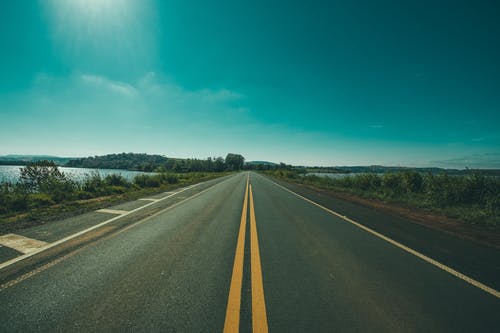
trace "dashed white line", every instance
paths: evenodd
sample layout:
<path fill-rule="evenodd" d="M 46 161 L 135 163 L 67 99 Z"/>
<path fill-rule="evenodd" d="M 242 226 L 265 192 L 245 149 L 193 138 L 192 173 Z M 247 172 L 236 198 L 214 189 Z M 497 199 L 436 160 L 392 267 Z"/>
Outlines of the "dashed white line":
<path fill-rule="evenodd" d="M 152 205 L 158 202 L 169 198 L 177 194 L 193 188 L 206 182 L 202 182 L 185 188 L 170 195 L 164 197 L 155 201 L 148 203 L 142 206 L 102 222 L 98 224 L 64 238 L 56 241 L 52 243 L 48 243 L 45 245 L 36 249 L 33 251 L 22 255 L 7 261 L 0 263 L 0 270 L 5 268 L 13 264 L 33 256 L 46 250 L 54 247 L 66 242 L 70 240 L 78 237 L 91 231 L 99 228 L 114 221 L 143 209 Z"/>

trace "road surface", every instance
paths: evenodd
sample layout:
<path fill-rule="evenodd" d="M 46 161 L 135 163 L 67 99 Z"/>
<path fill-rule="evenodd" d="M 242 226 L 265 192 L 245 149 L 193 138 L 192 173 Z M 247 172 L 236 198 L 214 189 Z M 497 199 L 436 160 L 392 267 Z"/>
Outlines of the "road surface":
<path fill-rule="evenodd" d="M 72 238 L 70 230 L 60 235 L 49 227 L 26 232 L 18 239 L 18 253 L 5 258 L 0 290 L 0 332 L 61 332 L 78 331 L 117 332 L 368 332 L 498 332 L 500 325 L 499 271 L 500 251 L 434 234 L 431 230 L 396 230 L 390 216 L 375 212 L 371 215 L 361 207 L 345 203 L 345 208 L 351 215 L 333 209 L 339 202 L 330 202 L 318 194 L 302 192 L 291 186 L 286 187 L 258 174 L 244 172 L 164 196 L 165 200 L 143 199 L 150 205 L 142 210 L 140 203 L 97 212 L 78 222 L 80 236 Z M 26 239 L 32 239 L 37 250 L 22 250 Z M 101 225 L 89 230 L 95 217 L 103 215 Z M 441 237 L 439 245 L 428 243 Z M 465 246 L 469 255 L 461 255 Z M 83 237 L 86 241 L 74 242 Z"/>

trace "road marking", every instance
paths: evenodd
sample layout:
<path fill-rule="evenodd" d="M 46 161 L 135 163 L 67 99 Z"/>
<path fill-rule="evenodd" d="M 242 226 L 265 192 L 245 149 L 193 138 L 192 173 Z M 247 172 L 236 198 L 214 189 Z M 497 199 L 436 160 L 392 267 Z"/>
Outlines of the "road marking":
<path fill-rule="evenodd" d="M 216 186 L 220 185 L 230 180 L 231 178 L 225 180 L 199 192 L 178 202 L 155 213 L 126 227 L 120 230 L 113 234 L 113 236 L 117 235 L 130 229 L 153 218 L 182 204 L 198 196 L 199 196 L 212 189 Z"/>
<path fill-rule="evenodd" d="M 6 282 L 0 285 L 0 292 L 19 283 L 32 277 L 69 258 L 89 247 L 92 244 L 88 244 L 81 247 L 61 257 L 56 258 L 56 259 L 45 264 L 14 279 Z"/>
<path fill-rule="evenodd" d="M 69 258 L 92 245 L 92 243 L 83 246 L 77 249 L 62 257 L 60 257 L 51 262 L 48 263 L 15 279 L 0 285 L 0 291 L 13 286 L 33 276 L 38 274 L 55 265 Z M 102 240 L 106 240 L 116 236 L 138 225 L 148 221 L 155 217 L 180 205 L 212 189 L 216 186 L 220 185 L 230 180 L 230 178 L 223 181 L 201 191 L 185 199 L 157 212 L 122 229 L 110 235 L 105 236 Z"/>
<path fill-rule="evenodd" d="M 128 211 L 123 210 L 107 209 L 100 209 L 95 212 L 105 213 L 116 214 L 120 215 L 128 213 Z"/>
<path fill-rule="evenodd" d="M 7 247 L 14 249 L 24 254 L 30 253 L 35 251 L 40 248 L 45 246 L 50 243 L 14 234 L 7 234 L 0 237 L 0 244 Z"/>
<path fill-rule="evenodd" d="M 147 198 L 141 198 L 137 200 L 147 201 L 151 201 L 155 202 L 160 200 L 161 199 Z"/>
<path fill-rule="evenodd" d="M 206 182 L 201 182 L 185 188 L 170 195 L 149 203 L 120 215 L 102 222 L 98 224 L 76 233 L 54 242 L 39 248 L 33 252 L 27 253 L 2 263 L 0 263 L 0 270 L 18 262 L 31 257 L 48 249 L 52 248 L 77 237 L 115 221 L 152 205 L 158 202 L 169 198 L 177 194 L 193 188 L 205 183 Z M 222 183 L 232 178 L 230 178 L 222 182 L 211 186 L 211 187 Z"/>
<path fill-rule="evenodd" d="M 244 254 L 245 236 L 246 230 L 247 212 L 248 198 L 249 178 L 247 177 L 245 192 L 238 236 L 232 275 L 229 294 L 224 327 L 224 333 L 231 333 L 239 331 L 240 310 L 241 300 L 241 295 L 243 272 Z"/>
<path fill-rule="evenodd" d="M 46 264 L 39 267 L 34 270 L 22 275 L 15 279 L 0 285 L 0 291 L 2 291 L 19 283 L 46 270 L 51 267 L 65 260 L 79 252 L 80 251 L 76 251 L 68 254 L 62 257 L 60 257 Z M 82 251 L 85 248 L 81 248 Z"/>
<path fill-rule="evenodd" d="M 263 284 L 261 264 L 259 248 L 253 197 L 252 190 L 252 186 L 251 184 L 249 189 L 250 197 L 250 235 L 251 257 L 251 279 L 252 301 L 252 324 L 253 332 L 264 333 L 268 333 L 268 327 L 265 302 Z"/>
<path fill-rule="evenodd" d="M 390 243 L 391 244 L 413 255 L 458 278 L 490 294 L 500 299 L 500 292 L 494 289 L 447 266 L 431 258 L 396 241 L 345 216 L 338 213 L 315 202 L 283 186 L 272 181 L 265 177 L 263 178 L 281 188 L 297 196 L 310 203 L 343 220 L 350 223 L 371 234 Z"/>

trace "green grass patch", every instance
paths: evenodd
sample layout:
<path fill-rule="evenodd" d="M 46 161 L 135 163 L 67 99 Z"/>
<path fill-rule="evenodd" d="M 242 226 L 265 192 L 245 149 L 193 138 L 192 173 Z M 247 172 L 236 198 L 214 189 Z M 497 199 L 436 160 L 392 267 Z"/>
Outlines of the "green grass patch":
<path fill-rule="evenodd" d="M 5 182 L 0 184 L 0 232 L 10 232 L 17 229 L 71 216 L 111 205 L 136 199 L 142 197 L 159 193 L 203 181 L 227 175 L 227 172 L 217 173 L 210 172 L 176 173 L 170 173 L 144 174 L 136 176 L 131 182 L 119 175 L 114 174 L 102 177 L 95 171 L 79 183 L 69 179 L 60 174 L 43 178 L 32 177 L 29 181 L 21 181 L 15 184 Z"/>
<path fill-rule="evenodd" d="M 314 175 L 303 175 L 291 170 L 275 170 L 264 172 L 271 176 L 296 183 L 308 185 L 323 189 L 346 193 L 369 199 L 374 199 L 389 203 L 401 205 L 410 208 L 417 208 L 451 217 L 468 223 L 485 227 L 491 229 L 500 230 L 500 178 L 485 176 L 478 171 L 470 171 L 468 175 L 452 176 L 444 174 L 435 175 L 430 173 L 424 174 L 413 171 L 387 173 L 382 175 L 374 174 L 357 174 L 342 178 L 321 177 Z"/>

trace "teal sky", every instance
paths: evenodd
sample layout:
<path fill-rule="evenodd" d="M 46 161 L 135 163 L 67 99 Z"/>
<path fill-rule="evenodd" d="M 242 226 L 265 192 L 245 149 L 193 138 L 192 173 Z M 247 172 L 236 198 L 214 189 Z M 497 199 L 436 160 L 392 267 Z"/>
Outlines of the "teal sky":
<path fill-rule="evenodd" d="M 26 1 L 0 1 L 0 154 L 50 154 L 62 156 L 84 156 L 120 152 L 145 152 L 177 157 L 204 157 L 224 155 L 229 152 L 241 153 L 248 159 L 311 165 L 387 165 L 500 168 L 500 6 L 498 1 L 247 1 L 63 0 Z"/>

